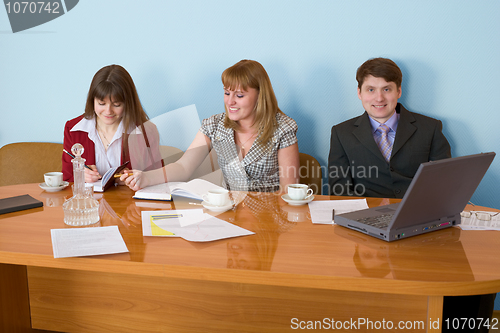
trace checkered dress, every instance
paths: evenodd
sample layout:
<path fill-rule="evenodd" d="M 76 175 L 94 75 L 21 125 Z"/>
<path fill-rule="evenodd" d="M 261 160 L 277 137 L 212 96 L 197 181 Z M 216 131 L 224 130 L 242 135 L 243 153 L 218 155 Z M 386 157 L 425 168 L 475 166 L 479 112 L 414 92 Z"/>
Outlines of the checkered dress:
<path fill-rule="evenodd" d="M 275 132 L 268 145 L 264 147 L 256 143 L 261 134 L 257 138 L 241 162 L 238 157 L 236 146 L 234 139 L 234 130 L 224 127 L 224 119 L 225 113 L 214 115 L 207 119 L 202 120 L 201 132 L 208 136 L 217 155 L 219 165 L 223 173 L 226 188 L 230 190 L 241 191 L 271 192 L 279 190 L 279 179 L 278 150 L 295 144 L 297 141 L 296 133 L 298 129 L 296 122 L 286 115 L 279 113 L 276 116 L 278 127 Z"/>

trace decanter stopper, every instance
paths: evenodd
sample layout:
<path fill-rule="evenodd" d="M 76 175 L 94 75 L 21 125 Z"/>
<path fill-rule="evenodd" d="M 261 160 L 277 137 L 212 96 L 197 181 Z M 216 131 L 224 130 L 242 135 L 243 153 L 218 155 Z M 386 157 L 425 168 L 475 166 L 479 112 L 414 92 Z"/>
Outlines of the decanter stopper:
<path fill-rule="evenodd" d="M 72 146 L 71 150 L 73 154 L 76 158 L 80 158 L 84 151 L 84 149 L 83 145 L 77 143 Z"/>

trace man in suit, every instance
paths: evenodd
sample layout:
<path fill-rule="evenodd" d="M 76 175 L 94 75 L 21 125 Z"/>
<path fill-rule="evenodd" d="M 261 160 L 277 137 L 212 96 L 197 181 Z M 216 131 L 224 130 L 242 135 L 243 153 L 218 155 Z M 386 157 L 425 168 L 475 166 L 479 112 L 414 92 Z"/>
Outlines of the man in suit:
<path fill-rule="evenodd" d="M 402 73 L 399 68 L 391 59 L 375 58 L 367 61 L 358 68 L 356 76 L 358 83 L 358 96 L 365 110 L 364 114 L 332 127 L 329 160 L 329 190 L 331 195 L 349 195 L 375 197 L 389 197 L 402 198 L 421 163 L 451 157 L 450 146 L 442 131 L 442 123 L 438 120 L 408 111 L 397 101 L 401 96 Z M 442 326 L 443 332 L 451 332 L 454 328 L 449 324 L 454 320 L 468 318 L 478 321 L 473 329 L 461 327 L 461 332 L 488 332 L 488 328 L 485 324 L 479 327 L 479 318 L 491 318 L 496 294 L 456 296 L 444 296 Z"/>
<path fill-rule="evenodd" d="M 401 87 L 402 77 L 401 70 L 391 59 L 375 58 L 367 61 L 358 68 L 356 76 L 358 83 L 358 96 L 365 110 L 363 114 L 332 127 L 329 160 L 329 192 L 333 195 L 347 195 L 392 198 L 402 198 L 421 163 L 451 157 L 450 146 L 442 131 L 441 121 L 408 111 L 398 101 L 402 93 Z"/>

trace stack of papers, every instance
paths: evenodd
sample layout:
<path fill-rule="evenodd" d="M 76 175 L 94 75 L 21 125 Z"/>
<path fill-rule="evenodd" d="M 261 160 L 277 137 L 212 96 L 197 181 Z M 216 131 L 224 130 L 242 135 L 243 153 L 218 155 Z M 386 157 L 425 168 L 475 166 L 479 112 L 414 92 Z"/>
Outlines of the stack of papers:
<path fill-rule="evenodd" d="M 200 242 L 204 242 L 254 234 L 254 233 L 225 221 L 204 213 L 202 209 L 190 209 L 186 210 L 148 211 L 142 211 L 142 216 L 143 236 L 180 237 L 189 241 Z"/>
<path fill-rule="evenodd" d="M 255 234 L 247 230 L 207 214 L 200 209 L 184 210 L 148 211 L 142 211 L 143 236 L 181 237 L 189 241 L 204 242 Z M 116 225 L 114 226 L 100 227 L 78 228 L 52 229 L 51 234 L 54 258 L 76 257 L 120 253 L 128 252 L 126 245 Z"/>

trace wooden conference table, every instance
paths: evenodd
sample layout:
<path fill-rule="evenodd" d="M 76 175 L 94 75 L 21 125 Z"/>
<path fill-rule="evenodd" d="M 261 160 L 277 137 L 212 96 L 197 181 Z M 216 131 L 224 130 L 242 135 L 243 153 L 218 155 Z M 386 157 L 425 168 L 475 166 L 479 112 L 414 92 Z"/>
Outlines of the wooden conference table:
<path fill-rule="evenodd" d="M 248 236 L 203 243 L 188 242 L 180 238 L 142 237 L 140 210 L 200 208 L 182 197 L 170 203 L 133 200 L 132 191 L 125 187 L 113 188 L 101 195 L 102 214 L 98 226 L 117 225 L 130 252 L 103 256 L 53 259 L 50 229 L 64 228 L 62 205 L 64 198 L 73 195 L 69 189 L 53 193 L 44 192 L 35 184 L 0 187 L 0 198 L 28 194 L 44 202 L 44 207 L 0 215 L 0 332 L 35 332 L 39 329 L 68 332 L 270 332 L 293 331 L 321 323 L 323 329 L 355 324 L 359 331 L 371 331 L 391 323 L 395 327 L 402 322 L 407 331 L 439 331 L 434 324 L 442 315 L 443 296 L 492 293 L 500 291 L 500 234 L 494 231 L 462 231 L 455 227 L 391 243 L 387 243 L 337 226 L 311 224 L 308 206 L 290 207 L 278 195 L 251 193 L 234 209 L 217 216 L 256 233 Z M 370 198 L 367 203 L 372 206 L 396 202 L 392 200 Z M 341 197 L 316 196 L 315 200 L 342 199 Z"/>

